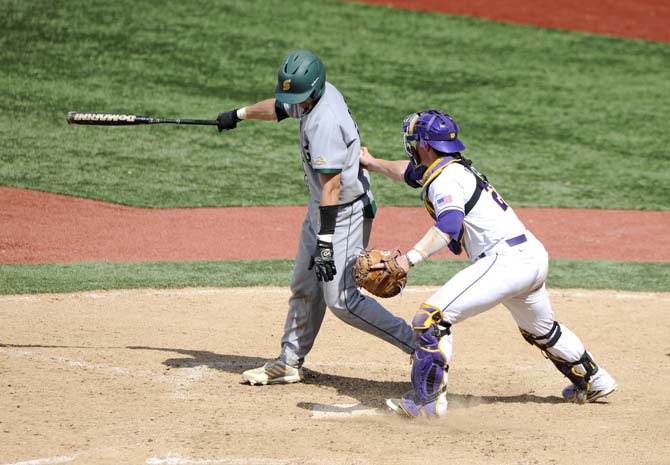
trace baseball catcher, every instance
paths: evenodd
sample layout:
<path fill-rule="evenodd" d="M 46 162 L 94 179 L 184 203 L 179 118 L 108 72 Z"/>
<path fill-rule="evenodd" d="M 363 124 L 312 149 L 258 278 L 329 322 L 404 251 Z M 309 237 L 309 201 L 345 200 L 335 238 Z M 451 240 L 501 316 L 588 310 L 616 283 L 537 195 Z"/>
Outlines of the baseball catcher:
<path fill-rule="evenodd" d="M 462 156 L 465 147 L 459 138 L 460 128 L 449 115 L 432 109 L 411 114 L 404 120 L 403 129 L 405 149 L 410 161 L 377 159 L 363 146 L 361 153 L 361 164 L 367 168 L 421 190 L 421 198 L 434 223 L 424 236 L 404 255 L 397 255 L 381 266 L 385 269 L 389 262 L 407 272 L 445 247 L 457 255 L 465 253 L 473 263 L 452 277 L 420 306 L 412 321 L 416 342 L 411 375 L 413 389 L 399 398 L 387 399 L 387 406 L 396 413 L 411 418 L 421 416 L 440 417 L 446 415 L 448 372 L 453 350 L 453 329 L 456 324 L 500 304 L 507 308 L 525 340 L 540 350 L 571 383 L 561 393 L 566 400 L 581 404 L 603 398 L 617 390 L 617 383 L 606 370 L 597 364 L 580 339 L 566 325 L 556 322 L 545 285 L 548 269 L 548 255 L 542 244 L 524 225 L 484 175 L 475 169 L 470 161 Z M 499 342 L 495 340 L 489 344 L 495 348 Z"/>
<path fill-rule="evenodd" d="M 354 278 L 358 286 L 365 289 L 372 294 L 384 298 L 389 298 L 397 295 L 402 291 L 406 284 L 407 280 L 407 274 L 399 265 L 397 259 L 402 253 L 398 250 L 394 251 L 373 248 L 363 250 L 357 257 L 355 263 L 353 272 Z"/>

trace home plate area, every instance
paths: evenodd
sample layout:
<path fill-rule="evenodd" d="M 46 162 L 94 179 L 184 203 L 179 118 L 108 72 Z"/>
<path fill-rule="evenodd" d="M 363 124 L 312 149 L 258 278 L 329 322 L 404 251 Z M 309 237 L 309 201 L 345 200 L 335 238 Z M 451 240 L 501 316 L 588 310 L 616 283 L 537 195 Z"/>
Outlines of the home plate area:
<path fill-rule="evenodd" d="M 670 411 L 670 349 L 666 346 L 670 312 L 659 311 L 670 301 L 669 294 L 574 290 L 549 290 L 557 318 L 581 336 L 595 359 L 615 377 L 621 390 L 601 401 L 582 406 L 564 402 L 559 395 L 567 381 L 539 351 L 524 341 L 508 312 L 502 306 L 454 326 L 454 355 L 449 372 L 449 409 L 444 420 L 408 420 L 390 412 L 384 402 L 411 389 L 409 356 L 390 345 L 346 325 L 328 312 L 314 347 L 305 361 L 305 381 L 289 385 L 253 386 L 241 383 L 241 372 L 264 364 L 278 354 L 289 291 L 281 288 L 145 290 L 1 297 L 0 305 L 0 465 L 107 464 L 354 465 L 425 465 L 426 453 L 441 458 L 447 451 L 450 463 L 462 465 L 494 465 L 581 464 L 587 450 L 589 465 L 624 463 L 665 464 L 670 454 L 670 426 L 665 412 Z M 390 311 L 408 320 L 434 288 L 409 288 L 397 297 L 383 301 Z M 654 384 L 641 383 L 639 373 L 654 373 Z"/>

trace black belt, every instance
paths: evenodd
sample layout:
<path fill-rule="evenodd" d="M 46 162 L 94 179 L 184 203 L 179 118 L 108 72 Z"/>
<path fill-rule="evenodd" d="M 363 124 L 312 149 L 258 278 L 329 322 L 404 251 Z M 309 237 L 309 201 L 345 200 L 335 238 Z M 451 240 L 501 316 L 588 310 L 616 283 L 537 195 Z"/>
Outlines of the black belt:
<path fill-rule="evenodd" d="M 525 234 L 521 234 L 521 235 L 505 240 L 509 247 L 514 247 L 521 244 L 526 242 L 527 238 Z M 482 252 L 478 257 L 480 259 L 486 256 L 486 253 Z"/>
<path fill-rule="evenodd" d="M 340 209 L 351 205 L 355 203 L 360 200 L 367 198 L 367 191 L 366 191 L 355 199 L 349 202 L 342 204 L 338 204 L 338 208 L 340 208 Z"/>

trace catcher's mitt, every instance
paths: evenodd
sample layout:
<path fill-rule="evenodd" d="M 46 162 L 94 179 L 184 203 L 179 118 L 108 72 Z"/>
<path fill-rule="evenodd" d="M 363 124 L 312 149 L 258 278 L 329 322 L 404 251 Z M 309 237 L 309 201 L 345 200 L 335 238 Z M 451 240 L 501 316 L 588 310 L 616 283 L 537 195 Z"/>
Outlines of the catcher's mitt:
<path fill-rule="evenodd" d="M 392 251 L 372 248 L 361 251 L 356 260 L 353 271 L 354 278 L 358 286 L 379 297 L 386 298 L 395 296 L 400 293 L 406 284 L 407 276 L 405 272 L 399 265 L 396 259 L 401 253 L 400 250 Z M 379 269 L 372 269 L 373 265 L 383 264 L 383 268 Z"/>

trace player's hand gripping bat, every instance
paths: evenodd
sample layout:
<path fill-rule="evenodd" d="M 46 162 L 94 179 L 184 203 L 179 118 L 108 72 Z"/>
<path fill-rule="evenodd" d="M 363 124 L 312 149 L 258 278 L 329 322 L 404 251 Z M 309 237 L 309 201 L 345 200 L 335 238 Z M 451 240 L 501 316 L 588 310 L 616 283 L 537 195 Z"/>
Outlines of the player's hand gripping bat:
<path fill-rule="evenodd" d="M 69 112 L 67 116 L 68 124 L 85 125 L 114 126 L 141 125 L 146 124 L 177 124 L 218 126 L 217 120 L 176 119 L 169 119 L 157 118 L 128 114 L 80 112 Z"/>

